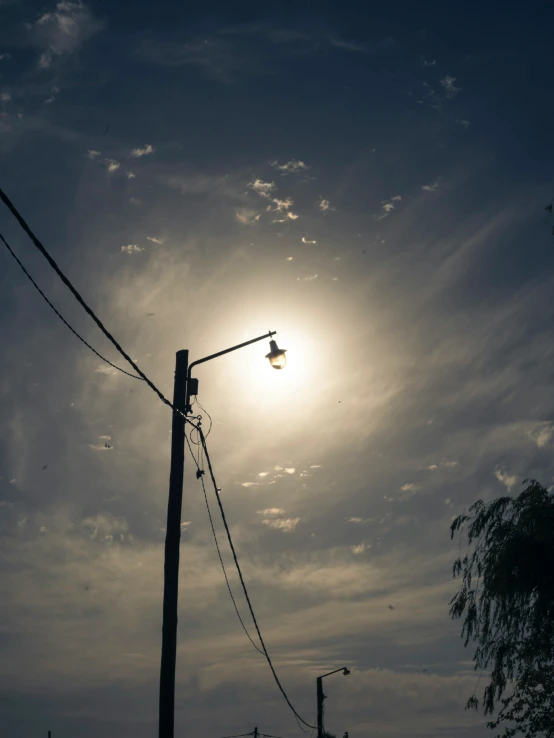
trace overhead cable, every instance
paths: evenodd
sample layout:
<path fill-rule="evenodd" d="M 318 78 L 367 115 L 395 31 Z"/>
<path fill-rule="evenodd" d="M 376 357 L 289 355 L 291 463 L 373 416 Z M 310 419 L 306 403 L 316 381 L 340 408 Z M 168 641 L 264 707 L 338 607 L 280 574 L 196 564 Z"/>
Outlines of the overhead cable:
<path fill-rule="evenodd" d="M 230 584 L 219 546 L 207 495 L 203 477 L 203 473 L 193 453 L 188 436 L 185 436 L 191 455 L 197 467 L 197 478 L 201 480 L 205 502 L 216 548 L 228 590 L 230 596 L 236 613 L 240 623 L 246 635 L 255 649 L 263 656 L 264 652 L 256 645 L 249 633 L 241 616 L 231 588 Z"/>
<path fill-rule="evenodd" d="M 0 232 L 0 238 L 11 255 L 32 284 L 45 301 L 58 317 L 75 336 L 89 349 L 104 362 L 118 371 L 128 376 L 142 381 L 143 378 L 130 373 L 117 366 L 104 357 L 89 344 L 65 319 L 51 302 L 38 285 L 14 252 L 2 234 Z"/>
<path fill-rule="evenodd" d="M 183 413 L 176 408 L 172 404 L 146 375 L 142 371 L 130 357 L 103 324 L 72 284 L 40 241 L 34 234 L 25 220 L 2 189 L 0 187 L 0 198 L 5 204 L 27 234 L 35 246 L 43 255 L 51 266 L 71 292 L 80 304 L 94 321 L 100 329 L 137 373 L 158 396 L 163 402 L 177 412 L 185 417 Z"/>
<path fill-rule="evenodd" d="M 235 564 L 249 609 L 254 624 L 266 659 L 273 675 L 275 681 L 285 700 L 297 719 L 299 721 L 309 728 L 314 728 L 314 726 L 307 722 L 301 717 L 292 704 L 281 683 L 278 677 L 264 642 L 243 577 L 229 528 L 217 485 L 208 451 L 204 434 L 200 426 L 197 427 L 205 455 L 219 508 Z"/>

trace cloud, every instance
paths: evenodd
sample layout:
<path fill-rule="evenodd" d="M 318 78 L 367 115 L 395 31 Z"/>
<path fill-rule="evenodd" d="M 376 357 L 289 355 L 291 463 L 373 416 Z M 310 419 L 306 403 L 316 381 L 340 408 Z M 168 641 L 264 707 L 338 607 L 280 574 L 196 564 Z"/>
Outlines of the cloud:
<path fill-rule="evenodd" d="M 305 237 L 301 237 L 303 238 L 301 240 L 303 244 L 315 244 L 318 242 L 315 240 L 309 240 Z"/>
<path fill-rule="evenodd" d="M 446 93 L 448 97 L 452 97 L 456 95 L 462 88 L 455 86 L 456 78 L 449 75 L 445 75 L 440 81 L 440 85 L 442 86 Z"/>
<path fill-rule="evenodd" d="M 395 195 L 388 201 L 382 201 L 381 208 L 382 211 L 381 215 L 374 215 L 375 220 L 381 220 L 387 217 L 390 213 L 394 211 L 396 207 L 395 202 L 399 202 L 403 199 L 401 195 Z"/>
<path fill-rule="evenodd" d="M 373 519 L 369 518 L 365 518 L 359 517 L 355 516 L 357 517 L 353 517 L 347 518 L 347 522 L 353 523 L 356 524 L 365 524 L 369 523 L 373 521 Z"/>
<path fill-rule="evenodd" d="M 297 518 L 287 518 L 265 519 L 262 520 L 262 523 L 270 528 L 284 532 L 292 532 L 296 527 L 300 519 L 301 518 L 295 517 Z"/>
<path fill-rule="evenodd" d="M 301 278 L 297 278 L 297 281 L 304 281 L 308 282 L 316 280 L 318 278 L 318 274 L 316 272 L 316 274 L 305 276 L 307 277 Z"/>
<path fill-rule="evenodd" d="M 116 160 L 112 159 L 106 159 L 104 160 L 107 165 L 107 170 L 109 173 L 113 173 L 119 169 L 121 165 L 119 164 L 121 163 Z"/>
<path fill-rule="evenodd" d="M 285 511 L 284 509 L 280 508 L 272 507 L 274 508 L 269 508 L 261 510 L 258 510 L 257 513 L 266 517 L 273 516 L 279 516 L 284 515 Z"/>
<path fill-rule="evenodd" d="M 266 198 L 270 198 L 270 195 L 275 188 L 275 183 L 271 182 L 265 182 L 258 178 L 248 184 L 248 186 L 261 196 Z"/>
<path fill-rule="evenodd" d="M 371 548 L 372 547 L 364 543 L 361 543 L 357 545 L 351 547 L 352 552 L 356 555 L 359 555 L 363 553 Z"/>
<path fill-rule="evenodd" d="M 153 153 L 154 149 L 152 145 L 147 144 L 142 148 L 136 148 L 132 149 L 131 154 L 132 157 L 139 158 Z"/>
<path fill-rule="evenodd" d="M 130 244 L 125 246 L 121 246 L 121 251 L 130 255 L 134 253 L 137 253 L 145 251 L 145 249 L 138 246 L 138 245 L 134 244 Z"/>
<path fill-rule="evenodd" d="M 276 198 L 272 199 L 272 201 L 275 205 L 274 210 L 280 212 L 284 212 L 290 209 L 290 207 L 294 204 L 292 199 L 290 198 L 283 200 Z M 271 209 L 270 205 L 267 209 Z"/>
<path fill-rule="evenodd" d="M 412 483 L 407 483 L 403 485 L 400 488 L 402 492 L 407 493 L 415 494 L 419 489 L 419 485 Z"/>
<path fill-rule="evenodd" d="M 88 158 L 93 160 L 101 156 L 101 152 L 97 150 L 91 150 L 89 149 L 87 153 Z"/>
<path fill-rule="evenodd" d="M 45 100 L 45 104 L 49 104 L 53 103 L 56 99 L 58 94 L 59 94 L 60 90 L 58 87 L 55 86 L 51 88 L 50 97 Z"/>
<path fill-rule="evenodd" d="M 276 161 L 271 162 L 271 166 L 278 170 L 283 174 L 288 174 L 300 172 L 305 171 L 310 168 L 302 161 L 294 159 L 284 164 L 280 164 Z"/>
<path fill-rule="evenodd" d="M 516 485 L 518 480 L 516 475 L 509 474 L 507 471 L 498 468 L 495 472 L 495 477 L 510 491 Z"/>
<path fill-rule="evenodd" d="M 165 241 L 165 238 L 146 236 L 146 240 L 148 240 L 158 245 L 163 245 Z"/>
<path fill-rule="evenodd" d="M 296 469 L 291 467 L 287 468 L 284 468 L 284 470 L 287 474 L 291 474 L 291 475 L 295 473 Z"/>
<path fill-rule="evenodd" d="M 244 225 L 253 225 L 259 221 L 261 214 L 251 209 L 247 208 L 242 208 L 235 212 L 235 219 L 239 222 Z"/>
<path fill-rule="evenodd" d="M 124 518 L 117 518 L 109 513 L 99 513 L 95 515 L 86 517 L 81 521 L 81 528 L 90 535 L 91 540 L 106 541 L 110 542 L 116 537 L 121 541 L 129 531 L 127 520 Z"/>
<path fill-rule="evenodd" d="M 130 171 L 126 173 L 126 175 L 128 179 L 132 179 L 136 178 L 136 174 L 134 172 Z"/>
<path fill-rule="evenodd" d="M 45 69 L 50 67 L 55 57 L 74 52 L 91 36 L 101 28 L 101 24 L 95 19 L 86 5 L 78 0 L 60 0 L 53 11 L 47 12 L 40 16 L 33 25 L 32 30 L 39 45 L 46 47 L 39 57 L 37 64 L 39 69 Z"/>
<path fill-rule="evenodd" d="M 459 121 L 462 126 L 467 129 L 470 125 L 470 121 L 465 119 L 463 119 Z"/>
<path fill-rule="evenodd" d="M 259 486 L 259 483 L 255 482 L 243 482 L 241 485 L 241 486 L 246 488 L 254 486 Z"/>
<path fill-rule="evenodd" d="M 286 258 L 287 261 L 292 261 L 293 259 L 293 257 L 291 256 L 287 257 Z"/>
<path fill-rule="evenodd" d="M 420 65 L 424 68 L 431 66 L 436 66 L 436 60 L 428 61 L 427 62 L 424 58 L 422 61 L 422 65 Z"/>
<path fill-rule="evenodd" d="M 439 180 L 436 180 L 435 182 L 425 185 L 422 186 L 422 190 L 429 192 L 433 192 L 439 188 L 440 184 Z"/>
<path fill-rule="evenodd" d="M 526 433 L 531 440 L 540 448 L 547 446 L 552 440 L 554 433 L 554 423 L 550 422 L 542 422 L 527 430 Z"/>
<path fill-rule="evenodd" d="M 5 103 L 11 101 L 12 97 L 10 93 L 9 92 L 5 92 L 1 94 L 0 95 L 0 102 Z"/>
<path fill-rule="evenodd" d="M 318 208 L 323 212 L 327 212 L 336 209 L 332 207 L 329 200 L 328 199 L 320 198 L 318 202 Z"/>

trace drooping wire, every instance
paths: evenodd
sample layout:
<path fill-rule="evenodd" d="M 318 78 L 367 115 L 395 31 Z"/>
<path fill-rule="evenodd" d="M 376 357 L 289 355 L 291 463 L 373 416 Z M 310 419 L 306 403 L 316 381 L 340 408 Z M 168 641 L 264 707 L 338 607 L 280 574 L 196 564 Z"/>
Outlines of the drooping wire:
<path fill-rule="evenodd" d="M 210 425 L 208 430 L 205 435 L 206 435 L 206 439 L 208 437 L 212 429 L 213 423 L 213 422 L 212 418 L 208 412 L 202 405 L 200 401 L 196 395 L 195 400 L 197 405 L 198 403 L 199 408 L 206 414 L 210 422 Z"/>
<path fill-rule="evenodd" d="M 286 702 L 299 722 L 299 725 L 304 732 L 308 732 L 300 723 L 311 729 L 315 727 L 303 719 L 298 713 L 292 704 L 281 683 L 278 677 L 264 642 L 243 577 L 233 542 L 220 496 L 208 451 L 205 436 L 200 426 L 197 426 L 207 463 L 219 508 L 235 564 L 241 583 L 242 587 L 259 640 L 275 681 Z"/>
<path fill-rule="evenodd" d="M 237 570 L 241 583 L 258 636 L 275 681 L 285 700 L 298 721 L 310 728 L 315 727 L 302 719 L 295 709 L 280 682 L 274 668 L 261 634 L 245 584 L 227 523 L 205 441 L 205 437 L 201 429 L 189 420 L 183 412 L 174 406 L 142 371 L 130 357 L 103 324 L 62 271 L 43 245 L 31 230 L 27 223 L 0 187 L 0 198 L 5 204 L 38 249 L 84 309 L 114 346 L 152 390 L 156 393 L 160 400 L 174 411 L 183 417 L 185 421 L 199 430 L 201 440 L 204 450 L 216 496 Z M 303 731 L 307 731 L 300 725 Z"/>
<path fill-rule="evenodd" d="M 188 436 L 184 435 L 191 455 L 197 467 L 197 476 L 201 482 L 205 501 L 211 528 L 217 552 L 226 583 L 234 608 L 240 623 L 246 635 L 255 649 L 263 656 L 263 652 L 256 644 L 253 640 L 248 631 L 241 616 L 235 599 L 231 587 L 221 553 L 213 520 L 205 487 L 201 462 L 195 458 Z"/>
<path fill-rule="evenodd" d="M 44 293 L 27 270 L 1 233 L 0 238 L 9 252 L 31 283 L 49 306 L 58 317 L 73 334 L 88 348 L 98 357 L 107 364 L 122 373 L 130 377 L 143 381 L 143 378 L 130 373 L 117 366 L 104 357 L 89 344 L 65 319 Z"/>
<path fill-rule="evenodd" d="M 254 734 L 253 730 L 252 732 L 237 735 L 233 736 L 227 736 L 222 738 L 242 738 L 245 736 L 253 736 Z"/>
<path fill-rule="evenodd" d="M 125 351 L 103 324 L 62 271 L 43 245 L 31 230 L 27 223 L 0 187 L 0 200 L 2 200 L 27 234 L 35 246 L 43 255 L 62 281 L 72 293 L 79 303 L 94 321 L 104 334 L 150 388 L 156 393 L 163 403 L 167 405 L 186 419 L 186 416 L 171 403 L 156 386 L 141 370 Z"/>

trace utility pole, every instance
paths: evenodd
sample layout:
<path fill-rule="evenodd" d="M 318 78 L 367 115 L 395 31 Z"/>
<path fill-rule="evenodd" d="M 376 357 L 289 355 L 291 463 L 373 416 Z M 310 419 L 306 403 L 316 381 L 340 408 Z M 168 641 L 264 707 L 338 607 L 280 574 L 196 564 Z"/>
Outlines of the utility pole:
<path fill-rule="evenodd" d="M 180 547 L 184 465 L 185 421 L 187 390 L 188 350 L 177 351 L 174 384 L 172 428 L 169 495 L 165 544 L 163 617 L 159 704 L 159 738 L 174 738 L 175 675 L 178 613 L 178 586 Z"/>
<path fill-rule="evenodd" d="M 48 738 L 51 738 L 51 732 L 49 729 L 48 734 Z"/>
<path fill-rule="evenodd" d="M 253 738 L 258 738 L 259 734 L 258 732 L 258 728 L 256 727 L 255 726 L 253 734 Z"/>
<path fill-rule="evenodd" d="M 324 677 L 317 677 L 317 738 L 323 738 L 324 733 L 323 722 L 323 704 L 325 697 L 324 692 L 323 694 L 322 679 Z"/>

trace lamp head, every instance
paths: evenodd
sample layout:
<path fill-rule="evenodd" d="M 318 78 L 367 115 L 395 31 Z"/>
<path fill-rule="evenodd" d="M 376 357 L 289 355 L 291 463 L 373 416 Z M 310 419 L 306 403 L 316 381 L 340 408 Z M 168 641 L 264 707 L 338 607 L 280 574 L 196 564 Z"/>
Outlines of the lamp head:
<path fill-rule="evenodd" d="M 351 673 L 349 669 L 345 667 L 343 670 L 343 675 L 347 676 Z"/>
<path fill-rule="evenodd" d="M 273 368 L 277 369 L 281 369 L 285 367 L 286 363 L 286 355 L 285 357 L 286 350 L 279 348 L 276 341 L 272 340 L 270 342 L 270 352 L 266 356 L 270 363 Z"/>

